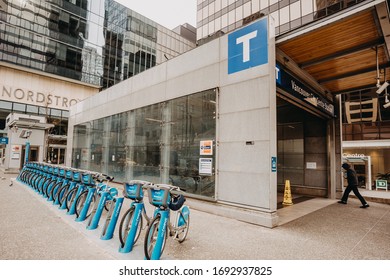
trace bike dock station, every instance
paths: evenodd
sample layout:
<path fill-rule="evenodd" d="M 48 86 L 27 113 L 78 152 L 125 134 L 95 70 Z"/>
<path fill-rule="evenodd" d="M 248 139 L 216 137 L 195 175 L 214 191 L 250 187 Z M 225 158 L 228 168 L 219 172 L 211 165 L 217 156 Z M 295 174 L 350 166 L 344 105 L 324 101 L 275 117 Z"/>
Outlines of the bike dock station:
<path fill-rule="evenodd" d="M 111 207 L 107 215 L 106 220 L 105 226 L 103 229 L 101 237 L 102 240 L 107 240 L 113 238 L 114 231 L 116 226 L 123 203 L 124 198 L 122 197 L 118 197 L 113 199 L 114 204 L 112 202 Z"/>
<path fill-rule="evenodd" d="M 116 252 L 126 258 L 126 254 L 132 252 L 141 231 L 147 227 L 146 232 L 149 237 L 144 239 L 144 245 L 139 245 L 136 251 L 144 249 L 145 256 L 141 259 L 160 259 L 164 249 L 167 236 L 172 236 L 180 242 L 184 241 L 189 225 L 189 208 L 185 206 L 181 207 L 185 200 L 183 195 L 174 193 L 181 190 L 177 187 L 160 184 L 154 184 L 144 181 L 133 181 L 124 184 L 124 193 L 120 195 L 117 188 L 108 185 L 114 178 L 107 175 L 90 171 L 76 169 L 44 163 L 28 162 L 11 185 L 15 182 L 30 187 L 34 194 L 38 194 L 43 197 L 53 211 L 58 210 L 66 210 L 66 213 L 59 211 L 61 217 L 78 229 L 83 228 L 85 235 L 90 234 L 105 242 L 112 244 L 118 241 L 115 237 L 119 232 L 120 246 L 116 246 Z M 147 216 L 143 200 L 143 188 L 147 188 L 149 193 L 153 193 L 153 198 L 147 208 L 152 207 L 151 216 Z M 170 210 L 176 211 L 178 216 L 175 221 L 170 222 Z M 161 232 L 156 244 L 154 233 Z M 178 236 L 185 231 L 184 239 L 179 240 Z M 102 230 L 98 232 L 99 222 L 103 222 Z M 183 198 L 179 202 L 180 206 L 176 209 L 178 203 L 177 197 Z M 164 221 L 164 227 L 160 227 L 159 220 Z M 126 214 L 121 214 L 122 208 L 126 208 Z M 144 219 L 145 228 L 141 226 Z M 152 255 L 153 247 L 156 253 Z"/>

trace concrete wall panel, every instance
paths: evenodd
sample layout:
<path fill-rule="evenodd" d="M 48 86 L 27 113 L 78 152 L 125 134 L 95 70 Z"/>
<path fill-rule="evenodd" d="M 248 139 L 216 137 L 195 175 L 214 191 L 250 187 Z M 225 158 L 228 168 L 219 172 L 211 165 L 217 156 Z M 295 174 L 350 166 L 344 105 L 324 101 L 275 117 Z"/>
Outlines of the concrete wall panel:
<path fill-rule="evenodd" d="M 214 64 L 219 63 L 219 45 L 220 40 L 218 39 L 199 47 L 189 52 L 183 54 L 167 62 L 167 79 L 170 80 L 180 76 L 184 73 L 190 73 L 208 66 Z"/>
<path fill-rule="evenodd" d="M 219 180 L 220 190 L 224 190 L 226 186 L 235 186 L 230 188 L 229 192 L 224 191 L 222 192 L 218 192 L 218 200 L 233 203 L 241 204 L 250 207 L 255 207 L 268 209 L 271 207 L 269 198 L 270 194 L 269 184 L 270 185 L 269 177 L 264 174 L 250 174 L 237 172 L 220 172 L 220 178 Z"/>
<path fill-rule="evenodd" d="M 220 115 L 219 124 L 219 142 L 242 141 L 269 140 L 270 134 L 269 113 L 269 109 L 257 109 L 255 110 L 238 112 Z"/>
<path fill-rule="evenodd" d="M 246 111 L 255 109 L 260 108 L 265 108 L 270 106 L 269 99 L 269 86 L 267 82 L 267 76 L 262 78 L 257 78 L 252 80 L 223 87 L 223 90 L 220 94 L 219 105 L 220 110 L 219 113 L 222 114 L 233 112 L 242 111 Z M 245 91 L 247 87 L 248 91 Z"/>
<path fill-rule="evenodd" d="M 248 145 L 243 141 L 240 142 L 236 142 L 220 143 L 219 148 L 219 165 L 218 169 L 221 171 L 227 171 L 247 173 L 268 174 L 270 170 L 270 160 L 263 160 L 259 161 L 259 159 L 264 158 L 270 158 L 269 147 L 269 141 L 254 141 L 252 145 Z"/>
<path fill-rule="evenodd" d="M 186 95 L 212 88 L 218 87 L 219 83 L 219 64 L 211 64 L 207 66 L 199 69 L 198 69 L 191 73 L 187 73 L 183 75 L 174 78 L 167 81 L 167 99 L 172 99 L 180 97 Z"/>

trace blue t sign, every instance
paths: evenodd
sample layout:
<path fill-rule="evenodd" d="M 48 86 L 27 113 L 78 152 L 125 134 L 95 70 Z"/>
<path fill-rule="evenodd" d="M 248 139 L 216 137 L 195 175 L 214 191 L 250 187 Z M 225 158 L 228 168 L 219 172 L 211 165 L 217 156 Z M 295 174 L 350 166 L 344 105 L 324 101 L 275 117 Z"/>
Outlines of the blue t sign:
<path fill-rule="evenodd" d="M 260 20 L 229 35 L 228 40 L 228 74 L 230 74 L 244 70 L 253 67 L 268 63 L 268 22 L 266 17 L 265 19 Z"/>

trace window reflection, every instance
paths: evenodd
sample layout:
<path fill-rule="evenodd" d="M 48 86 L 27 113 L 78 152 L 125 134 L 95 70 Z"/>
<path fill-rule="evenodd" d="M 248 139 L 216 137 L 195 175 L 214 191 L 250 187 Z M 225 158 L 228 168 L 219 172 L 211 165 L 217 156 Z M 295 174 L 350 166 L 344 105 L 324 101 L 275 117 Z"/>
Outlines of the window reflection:
<path fill-rule="evenodd" d="M 215 141 L 216 121 L 215 117 L 216 105 L 216 90 L 213 89 L 188 96 L 122 113 L 88 123 L 75 126 L 74 133 L 74 145 L 72 159 L 72 165 L 76 167 L 89 168 L 96 171 L 105 172 L 115 177 L 116 181 L 123 182 L 135 179 L 147 180 L 158 183 L 169 183 L 180 186 L 190 193 L 210 197 L 214 197 L 215 181 L 215 175 L 205 176 L 199 174 L 200 141 L 205 140 Z M 215 152 L 210 156 L 215 163 Z"/>
<path fill-rule="evenodd" d="M 225 33 L 246 24 L 245 18 L 249 18 L 259 12 L 265 15 L 272 14 L 276 21 L 276 34 L 282 34 L 310 22 L 324 18 L 338 12 L 364 1 L 365 0 L 302 0 L 298 1 L 278 0 L 252 0 L 230 1 L 224 0 L 221 7 L 220 0 L 204 1 L 197 6 L 198 15 L 197 16 L 197 31 L 201 44 L 208 41 L 208 37 L 212 37 L 222 31 Z M 222 26 L 218 28 L 209 28 L 215 19 L 222 16 Z M 247 6 L 248 2 L 251 2 L 251 7 Z M 234 9 L 236 13 L 231 13 Z"/>
<path fill-rule="evenodd" d="M 376 88 L 372 88 L 343 94 L 341 97 L 343 106 L 342 107 L 343 113 L 342 117 L 343 127 L 343 141 L 360 140 L 372 140 L 389 139 L 388 130 L 387 130 L 390 125 L 390 110 L 382 106 L 385 104 L 385 99 L 384 95 L 377 96 L 376 92 Z M 377 103 L 374 108 L 375 115 L 374 116 L 367 104 L 369 100 L 375 100 Z M 353 103 L 359 105 L 352 115 L 347 105 Z M 371 112 L 371 114 L 367 114 L 367 110 Z M 370 117 L 372 121 L 369 121 Z"/>
<path fill-rule="evenodd" d="M 157 24 L 128 9 L 113 0 L 79 0 L 53 1 L 7 1 L 8 5 L 4 9 L 0 9 L 0 60 L 93 84 L 105 88 L 109 87 L 127 78 L 137 74 L 166 60 L 164 54 L 169 54 L 171 58 L 196 45 L 185 40 L 172 31 L 162 28 L 158 29 Z M 157 43 L 158 36 L 160 41 L 173 42 L 166 52 L 163 47 Z"/>

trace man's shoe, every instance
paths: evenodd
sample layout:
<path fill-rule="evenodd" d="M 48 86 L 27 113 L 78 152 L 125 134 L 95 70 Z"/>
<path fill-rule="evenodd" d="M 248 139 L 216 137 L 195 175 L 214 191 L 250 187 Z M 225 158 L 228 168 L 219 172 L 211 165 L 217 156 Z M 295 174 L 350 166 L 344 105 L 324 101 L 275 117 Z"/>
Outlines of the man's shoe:
<path fill-rule="evenodd" d="M 369 207 L 369 204 L 365 204 L 361 206 L 359 207 L 361 208 L 365 208 Z"/>
<path fill-rule="evenodd" d="M 338 202 L 338 203 L 343 204 L 347 204 L 347 202 L 342 200 L 341 200 L 339 201 Z"/>

